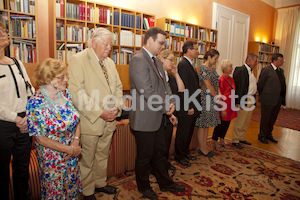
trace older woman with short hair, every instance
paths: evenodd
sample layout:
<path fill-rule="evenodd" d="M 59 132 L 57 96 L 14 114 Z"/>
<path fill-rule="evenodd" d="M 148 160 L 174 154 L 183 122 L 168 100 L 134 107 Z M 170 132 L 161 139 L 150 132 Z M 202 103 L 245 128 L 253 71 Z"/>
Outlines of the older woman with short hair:
<path fill-rule="evenodd" d="M 79 114 L 73 105 L 71 96 L 67 89 L 68 78 L 67 67 L 62 61 L 50 58 L 46 58 L 37 68 L 34 74 L 36 80 L 36 84 L 39 88 L 34 95 L 28 102 L 26 110 L 28 119 L 29 134 L 35 137 L 36 141 L 37 156 L 39 165 L 41 181 L 41 193 L 42 199 L 78 199 L 78 194 L 81 190 L 80 173 L 78 162 L 78 156 L 81 152 L 81 148 L 79 144 L 80 137 Z"/>
<path fill-rule="evenodd" d="M 226 148 L 224 139 L 227 131 L 229 127 L 231 120 L 235 118 L 237 116 L 237 112 L 232 110 L 231 104 L 231 100 L 230 95 L 231 95 L 233 90 L 235 90 L 235 86 L 234 79 L 229 75 L 231 74 L 233 69 L 232 67 L 233 63 L 229 60 L 222 60 L 221 63 L 221 69 L 223 73 L 224 74 L 220 77 L 219 82 L 220 93 L 226 99 L 221 99 L 226 105 L 226 110 L 222 111 L 221 114 L 221 124 L 217 125 L 214 130 L 212 138 L 214 141 L 214 143 L 216 150 L 220 150 L 222 146 Z M 219 137 L 220 141 L 218 142 Z"/>

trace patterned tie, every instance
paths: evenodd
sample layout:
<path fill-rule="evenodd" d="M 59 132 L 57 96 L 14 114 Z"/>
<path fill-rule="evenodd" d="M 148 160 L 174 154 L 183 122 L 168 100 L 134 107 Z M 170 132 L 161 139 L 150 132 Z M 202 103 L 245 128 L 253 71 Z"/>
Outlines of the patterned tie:
<path fill-rule="evenodd" d="M 109 84 L 108 75 L 107 70 L 102 61 L 99 61 L 99 63 L 101 67 L 103 72 L 109 86 Z"/>
<path fill-rule="evenodd" d="M 162 76 L 159 70 L 158 69 L 155 57 L 152 57 L 152 58 L 154 62 L 154 64 L 159 75 L 163 83 L 164 83 L 163 77 Z"/>

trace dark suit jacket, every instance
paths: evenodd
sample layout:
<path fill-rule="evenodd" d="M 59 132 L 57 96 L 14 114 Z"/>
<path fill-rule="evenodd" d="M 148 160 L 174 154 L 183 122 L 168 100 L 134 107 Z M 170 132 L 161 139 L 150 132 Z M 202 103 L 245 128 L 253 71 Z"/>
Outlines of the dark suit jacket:
<path fill-rule="evenodd" d="M 284 81 L 284 92 L 283 90 L 281 94 L 281 84 L 278 76 L 277 73 L 271 65 L 262 69 L 259 79 L 258 84 L 259 102 L 263 103 L 262 104 L 275 106 L 278 102 L 280 97 L 282 98 L 282 105 L 285 105 L 286 87 L 285 79 L 284 74 L 284 70 L 280 68 L 279 67 L 280 74 L 282 77 Z"/>
<path fill-rule="evenodd" d="M 136 131 L 152 132 L 157 131 L 160 127 L 162 120 L 163 115 L 170 109 L 168 107 L 166 110 L 165 105 L 166 95 L 172 95 L 170 87 L 165 78 L 162 63 L 158 58 L 156 60 L 157 66 L 160 71 L 163 75 L 164 82 L 162 81 L 160 76 L 156 69 L 152 59 L 144 49 L 142 48 L 137 54 L 132 57 L 129 64 L 129 68 L 130 84 L 131 94 L 133 98 L 132 104 L 136 103 L 135 104 L 129 113 L 130 124 L 132 129 Z M 157 95 L 161 97 L 162 101 L 161 103 L 157 103 L 152 107 L 156 108 L 161 107 L 158 111 L 152 111 L 147 104 L 148 100 L 151 95 Z M 144 110 L 139 109 L 141 104 L 144 104 Z M 136 97 L 134 96 L 133 91 L 136 91 Z M 155 102 L 158 99 L 154 99 Z M 171 100 L 174 104 L 176 103 Z"/>
<path fill-rule="evenodd" d="M 198 89 L 200 90 L 199 82 L 199 78 L 197 73 L 194 69 L 193 67 L 188 60 L 184 57 L 182 57 L 182 58 L 178 65 L 178 72 L 184 84 L 186 89 L 189 91 L 189 96 L 193 96 L 191 95 Z M 184 98 L 184 93 L 180 93 L 179 95 L 180 99 L 180 109 L 176 114 L 177 116 L 184 117 L 192 117 L 189 115 L 187 115 L 187 111 L 184 110 L 184 103 L 185 105 Z M 190 103 L 189 104 L 189 109 L 194 107 L 194 115 L 191 116 L 193 117 L 197 117 L 200 113 L 200 112 L 192 102 Z M 200 93 L 196 98 L 200 104 Z"/>
<path fill-rule="evenodd" d="M 240 101 L 243 96 L 248 94 L 249 84 L 249 74 L 247 69 L 245 65 L 237 67 L 236 67 L 234 71 L 233 76 L 236 87 L 235 94 L 239 96 L 235 99 L 235 104 L 240 104 Z"/>

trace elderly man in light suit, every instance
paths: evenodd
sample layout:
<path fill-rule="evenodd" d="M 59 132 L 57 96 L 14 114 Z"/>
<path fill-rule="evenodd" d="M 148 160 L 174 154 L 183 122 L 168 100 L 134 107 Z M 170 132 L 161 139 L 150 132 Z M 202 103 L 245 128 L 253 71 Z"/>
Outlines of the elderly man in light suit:
<path fill-rule="evenodd" d="M 175 108 L 174 104 L 171 103 L 169 106 L 165 107 L 166 95 L 171 95 L 171 90 L 169 85 L 165 79 L 164 72 L 161 61 L 156 57 L 165 46 L 166 33 L 158 27 L 153 27 L 147 31 L 144 38 L 144 46 L 131 60 L 129 66 L 129 70 L 132 99 L 132 107 L 129 113 L 130 124 L 135 136 L 137 148 L 137 153 L 135 167 L 138 190 L 143 194 L 144 198 L 154 199 L 158 199 L 157 195 L 152 189 L 149 182 L 149 174 L 150 162 L 152 166 L 161 191 L 169 191 L 180 192 L 185 190 L 185 187 L 177 184 L 172 181 L 168 174 L 168 170 L 164 160 L 165 145 L 165 139 L 164 139 L 166 128 L 166 117 L 168 117 L 174 112 Z M 173 122 L 174 118 L 169 119 Z"/>
<path fill-rule="evenodd" d="M 80 160 L 80 165 L 82 180 L 84 199 L 91 200 L 95 200 L 94 192 L 104 192 L 110 194 L 115 194 L 117 189 L 113 186 L 107 185 L 106 181 L 107 177 L 107 165 L 111 140 L 116 127 L 115 118 L 121 114 L 122 85 L 114 63 L 109 57 L 112 45 L 112 33 L 104 28 L 97 28 L 92 34 L 88 44 L 88 48 L 81 52 L 72 56 L 70 60 L 69 73 L 70 78 L 69 83 L 69 89 L 73 97 L 74 104 L 80 113 L 81 121 L 82 158 Z"/>

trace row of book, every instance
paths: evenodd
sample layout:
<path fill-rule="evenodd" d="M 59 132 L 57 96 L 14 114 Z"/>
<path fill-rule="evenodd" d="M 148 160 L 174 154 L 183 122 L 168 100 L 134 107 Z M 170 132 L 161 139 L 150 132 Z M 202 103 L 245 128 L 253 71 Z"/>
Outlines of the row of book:
<path fill-rule="evenodd" d="M 18 37 L 31 38 L 35 38 L 36 36 L 36 23 L 34 18 L 26 15 L 12 15 L 10 16 L 11 20 L 10 27 L 12 36 Z"/>
<path fill-rule="evenodd" d="M 259 46 L 259 51 L 269 52 L 274 53 L 278 53 L 279 51 L 279 47 L 277 47 L 267 44 L 260 43 Z"/>
<path fill-rule="evenodd" d="M 258 61 L 261 62 L 271 62 L 272 58 L 272 54 L 269 54 L 259 53 L 258 57 Z"/>
<path fill-rule="evenodd" d="M 120 45 L 123 46 L 132 46 L 141 47 L 142 45 L 142 39 L 143 39 L 142 35 L 136 34 L 133 33 L 133 32 L 126 30 L 121 30 L 120 33 Z M 116 37 L 119 35 L 115 34 L 115 38 Z"/>
<path fill-rule="evenodd" d="M 26 40 L 17 39 L 13 39 L 13 41 L 11 47 L 10 56 L 20 60 L 24 63 L 30 63 L 37 62 L 37 57 L 36 46 L 35 42 L 30 41 Z"/>
<path fill-rule="evenodd" d="M 83 50 L 83 44 L 66 44 L 66 46 L 65 47 L 65 43 L 61 43 L 58 48 L 56 52 L 57 54 L 57 59 L 61 60 L 65 62 L 69 63 L 69 61 L 72 56 L 73 55 Z"/>
<path fill-rule="evenodd" d="M 82 42 L 87 42 L 91 35 L 94 29 L 94 28 L 91 29 L 88 27 L 77 28 L 76 26 L 67 26 L 65 29 L 65 25 L 61 25 L 63 26 L 57 26 L 56 29 L 56 39 L 59 40 L 63 40 L 67 39 L 67 41 Z"/>
<path fill-rule="evenodd" d="M 12 0 L 8 1 L 10 2 L 10 9 L 13 11 L 23 12 L 26 13 L 35 14 L 35 0 Z M 1 2 L 5 2 L 3 1 L 5 0 L 0 0 L 0 9 L 3 4 L 3 3 L 1 5 Z"/>
<path fill-rule="evenodd" d="M 119 54 L 119 49 L 115 49 L 113 50 L 113 54 L 112 58 L 115 63 L 115 64 L 120 65 L 127 65 L 134 54 L 134 50 L 132 49 L 125 48 L 121 48 L 121 52 Z"/>

